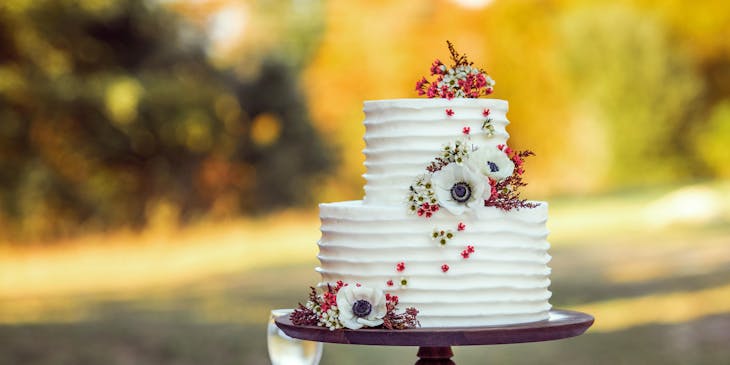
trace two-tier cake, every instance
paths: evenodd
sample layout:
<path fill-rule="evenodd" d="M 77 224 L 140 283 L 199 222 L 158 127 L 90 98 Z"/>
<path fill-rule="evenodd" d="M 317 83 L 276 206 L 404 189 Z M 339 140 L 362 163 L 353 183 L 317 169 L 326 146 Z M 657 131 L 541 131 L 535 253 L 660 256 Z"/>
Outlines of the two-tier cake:
<path fill-rule="evenodd" d="M 312 293 L 309 303 L 298 310 L 292 318 L 302 324 L 318 324 L 333 329 L 384 326 L 390 328 L 412 327 L 418 321 L 422 327 L 452 327 L 502 325 L 547 320 L 550 307 L 547 229 L 547 203 L 520 199 L 524 159 L 533 154 L 528 151 L 515 151 L 507 146 L 507 101 L 477 97 L 492 93 L 494 82 L 483 70 L 475 68 L 449 44 L 454 64 L 449 67 L 437 60 L 431 67 L 432 81 L 420 80 L 416 90 L 430 98 L 368 101 L 364 102 L 366 155 L 365 194 L 363 200 L 320 204 L 321 237 L 318 243 L 322 294 Z M 397 315 L 395 305 L 410 309 Z"/>

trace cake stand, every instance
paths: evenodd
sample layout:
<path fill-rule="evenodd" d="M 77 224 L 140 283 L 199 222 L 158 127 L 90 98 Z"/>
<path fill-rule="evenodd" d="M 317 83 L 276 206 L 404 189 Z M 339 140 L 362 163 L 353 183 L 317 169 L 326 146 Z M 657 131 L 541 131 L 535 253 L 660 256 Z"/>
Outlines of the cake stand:
<path fill-rule="evenodd" d="M 548 320 L 524 324 L 501 326 L 449 328 L 421 328 L 401 330 L 373 329 L 364 329 L 354 330 L 344 329 L 332 331 L 324 327 L 294 325 L 287 316 L 281 316 L 275 320 L 276 325 L 288 336 L 299 339 L 331 343 L 388 346 L 419 346 L 417 365 L 455 364 L 451 359 L 453 352 L 450 346 L 507 344 L 556 340 L 577 336 L 585 332 L 594 323 L 594 318 L 589 314 L 567 310 L 551 310 Z"/>

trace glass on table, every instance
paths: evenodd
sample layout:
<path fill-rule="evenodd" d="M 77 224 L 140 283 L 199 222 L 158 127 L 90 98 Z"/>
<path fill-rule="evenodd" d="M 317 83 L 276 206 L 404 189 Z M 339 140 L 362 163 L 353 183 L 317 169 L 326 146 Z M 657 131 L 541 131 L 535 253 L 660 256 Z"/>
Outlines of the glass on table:
<path fill-rule="evenodd" d="M 318 365 L 322 355 L 323 344 L 319 342 L 301 340 L 289 337 L 282 330 L 278 328 L 274 322 L 277 317 L 291 314 L 294 309 L 276 309 L 271 311 L 269 322 L 267 328 L 267 342 L 269 357 L 273 365 Z"/>

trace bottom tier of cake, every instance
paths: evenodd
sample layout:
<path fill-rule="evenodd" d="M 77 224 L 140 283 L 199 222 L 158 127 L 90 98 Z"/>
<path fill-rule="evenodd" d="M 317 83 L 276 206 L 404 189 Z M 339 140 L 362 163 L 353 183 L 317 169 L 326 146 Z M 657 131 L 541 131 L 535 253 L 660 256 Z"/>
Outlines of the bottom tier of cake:
<path fill-rule="evenodd" d="M 547 203 L 541 201 L 536 208 L 525 208 L 507 212 L 494 208 L 481 209 L 479 215 L 467 214 L 457 217 L 442 209 L 430 218 L 409 214 L 404 206 L 379 206 L 356 201 L 320 204 L 322 238 L 318 241 L 320 266 L 316 269 L 323 276 L 320 285 L 334 284 L 339 280 L 381 289 L 400 298 L 400 310 L 411 306 L 419 310 L 418 318 L 422 327 L 451 327 L 500 325 L 533 322 L 548 319 L 550 273 L 546 223 L 547 219 Z"/>

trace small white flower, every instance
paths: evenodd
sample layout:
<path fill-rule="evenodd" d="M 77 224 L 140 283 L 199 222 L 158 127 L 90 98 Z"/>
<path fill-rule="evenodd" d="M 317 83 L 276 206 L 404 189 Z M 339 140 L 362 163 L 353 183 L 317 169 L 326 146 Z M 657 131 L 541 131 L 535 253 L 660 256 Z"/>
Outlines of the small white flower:
<path fill-rule="evenodd" d="M 453 214 L 460 215 L 466 211 L 483 206 L 484 202 L 483 196 L 486 190 L 486 179 L 482 176 L 472 171 L 465 166 L 453 163 L 446 166 L 434 173 L 431 180 L 438 200 L 440 205 Z"/>
<path fill-rule="evenodd" d="M 450 162 L 454 162 L 460 165 L 468 158 L 468 155 L 473 148 L 474 147 L 459 138 L 442 146 L 442 158 Z"/>
<path fill-rule="evenodd" d="M 386 314 L 386 300 L 381 290 L 362 286 L 349 285 L 341 288 L 337 294 L 337 306 L 339 309 L 339 320 L 343 326 L 352 329 L 359 329 L 365 326 L 374 327 L 383 324 L 383 318 Z"/>
<path fill-rule="evenodd" d="M 471 153 L 465 164 L 471 169 L 496 181 L 501 181 L 512 175 L 515 167 L 513 161 L 502 151 L 495 147 L 483 147 Z"/>
<path fill-rule="evenodd" d="M 441 87 L 445 85 L 450 88 L 454 87 L 458 85 L 458 77 L 451 72 L 449 74 L 445 75 L 443 79 L 437 86 Z"/>

